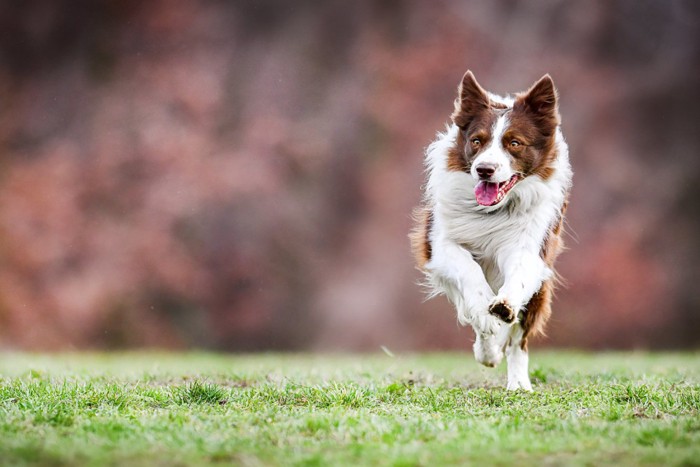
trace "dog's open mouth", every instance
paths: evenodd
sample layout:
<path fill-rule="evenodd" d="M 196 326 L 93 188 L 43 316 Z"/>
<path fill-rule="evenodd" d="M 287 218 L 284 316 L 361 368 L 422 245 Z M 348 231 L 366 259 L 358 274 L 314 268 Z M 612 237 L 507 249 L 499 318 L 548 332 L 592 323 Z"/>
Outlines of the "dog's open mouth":
<path fill-rule="evenodd" d="M 478 204 L 485 206 L 492 206 L 500 203 L 519 180 L 519 176 L 515 173 L 509 180 L 498 183 L 483 181 L 479 181 L 475 188 L 475 193 Z"/>

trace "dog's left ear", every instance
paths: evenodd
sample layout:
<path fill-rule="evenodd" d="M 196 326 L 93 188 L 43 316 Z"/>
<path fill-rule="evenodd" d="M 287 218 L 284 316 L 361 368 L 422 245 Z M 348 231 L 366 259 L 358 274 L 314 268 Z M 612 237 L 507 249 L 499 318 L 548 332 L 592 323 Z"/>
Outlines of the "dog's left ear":
<path fill-rule="evenodd" d="M 525 93 L 517 98 L 516 105 L 537 116 L 547 119 L 553 119 L 555 126 L 559 124 L 560 117 L 559 116 L 557 98 L 557 91 L 549 74 L 546 74 L 541 78 Z"/>

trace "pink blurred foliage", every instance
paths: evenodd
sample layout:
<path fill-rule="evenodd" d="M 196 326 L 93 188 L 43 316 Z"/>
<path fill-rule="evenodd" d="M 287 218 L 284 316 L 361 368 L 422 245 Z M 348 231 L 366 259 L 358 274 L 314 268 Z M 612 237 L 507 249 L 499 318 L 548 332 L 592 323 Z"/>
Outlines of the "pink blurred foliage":
<path fill-rule="evenodd" d="M 97 2 L 33 1 L 0 8 L 0 97 L 0 347 L 38 349 L 150 347 L 246 350 L 285 349 L 467 348 L 470 334 L 459 329 L 450 306 L 442 299 L 424 302 L 406 239 L 423 180 L 422 151 L 448 121 L 459 78 L 470 67 L 487 89 L 500 93 L 522 90 L 548 71 L 559 86 L 564 129 L 569 143 L 576 177 L 568 223 L 570 250 L 562 256 L 559 267 L 566 284 L 558 293 L 547 345 L 593 347 L 696 347 L 700 293 L 694 285 L 699 254 L 696 192 L 698 136 L 686 122 L 697 121 L 698 9 L 687 2 L 578 2 L 537 5 L 522 1 L 470 2 L 359 2 L 351 9 L 341 2 L 265 2 Z"/>

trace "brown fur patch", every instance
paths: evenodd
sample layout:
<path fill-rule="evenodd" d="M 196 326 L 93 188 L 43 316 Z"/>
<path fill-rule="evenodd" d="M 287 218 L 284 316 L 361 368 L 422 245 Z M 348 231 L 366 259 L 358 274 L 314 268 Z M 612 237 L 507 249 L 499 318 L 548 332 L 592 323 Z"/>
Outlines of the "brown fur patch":
<path fill-rule="evenodd" d="M 538 125 L 538 120 L 516 105 L 510 116 L 510 124 L 503 136 L 502 144 L 513 158 L 513 169 L 527 176 L 532 175 L 538 175 L 544 180 L 548 179 L 554 172 L 553 166 L 557 156 L 555 148 L 555 129 L 545 128 Z M 514 148 L 508 144 L 513 140 L 519 141 L 521 145 Z"/>
<path fill-rule="evenodd" d="M 467 163 L 465 152 L 465 138 L 462 131 L 460 131 L 457 138 L 454 146 L 449 149 L 447 160 L 447 167 L 448 171 L 468 172 L 470 169 L 470 164 Z"/>
<path fill-rule="evenodd" d="M 423 270 L 426 263 L 429 262 L 432 256 L 432 247 L 430 241 L 430 234 L 432 227 L 432 212 L 428 206 L 422 206 L 414 209 L 414 217 L 415 225 L 409 236 L 411 244 L 411 249 L 413 253 L 416 265 L 419 269 Z"/>
<path fill-rule="evenodd" d="M 553 165 L 557 156 L 555 148 L 555 133 L 560 121 L 557 105 L 557 94 L 550 77 L 546 75 L 528 91 L 519 95 L 514 103 L 512 112 L 510 116 L 510 125 L 503 137 L 503 144 L 513 157 L 516 170 L 526 175 L 538 175 L 544 180 L 548 179 L 554 172 Z M 510 147 L 508 143 L 514 139 L 520 141 L 522 145 L 515 148 Z"/>
<path fill-rule="evenodd" d="M 554 286 L 552 281 L 550 280 L 544 283 L 538 292 L 534 294 L 525 308 L 524 315 L 521 325 L 524 333 L 521 342 L 521 348 L 527 351 L 527 341 L 530 336 L 543 335 L 545 326 L 551 315 L 551 300 Z"/>
<path fill-rule="evenodd" d="M 491 139 L 491 130 L 502 110 L 489 107 L 480 111 L 472 117 L 467 128 L 460 130 L 454 146 L 448 151 L 448 161 L 447 166 L 449 171 L 458 171 L 469 172 L 473 161 L 478 155 L 481 149 L 487 146 Z M 480 147 L 475 147 L 470 143 L 474 138 L 478 138 L 481 142 Z"/>
<path fill-rule="evenodd" d="M 562 233 L 565 213 L 568 207 L 568 197 L 562 205 L 558 218 L 552 225 L 548 234 L 543 243 L 541 250 L 540 255 L 544 260 L 548 267 L 552 268 L 555 260 L 564 247 L 562 236 Z"/>

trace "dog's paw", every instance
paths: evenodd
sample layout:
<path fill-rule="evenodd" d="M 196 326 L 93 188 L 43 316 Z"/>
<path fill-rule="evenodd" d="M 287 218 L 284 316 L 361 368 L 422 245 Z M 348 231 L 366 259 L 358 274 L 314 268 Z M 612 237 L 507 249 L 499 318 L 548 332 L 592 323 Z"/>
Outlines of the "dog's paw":
<path fill-rule="evenodd" d="M 488 310 L 490 314 L 497 317 L 504 322 L 508 324 L 513 323 L 516 318 L 516 313 L 506 300 L 497 299 L 490 305 Z"/>
<path fill-rule="evenodd" d="M 493 336 L 498 333 L 503 326 L 503 324 L 500 320 L 493 316 L 485 313 L 481 313 L 474 317 L 471 323 L 476 333 L 483 335 L 486 337 Z"/>
<path fill-rule="evenodd" d="M 473 347 L 475 358 L 482 365 L 489 367 L 495 367 L 501 362 L 504 356 L 503 346 L 499 344 L 499 339 L 495 336 L 485 336 L 477 334 L 476 340 Z"/>
<path fill-rule="evenodd" d="M 523 390 L 527 392 L 532 392 L 533 390 L 531 383 L 528 377 L 518 379 L 508 379 L 507 388 L 510 391 Z"/>

